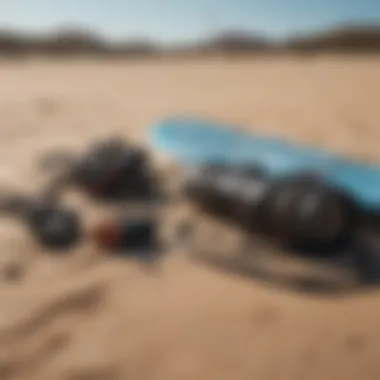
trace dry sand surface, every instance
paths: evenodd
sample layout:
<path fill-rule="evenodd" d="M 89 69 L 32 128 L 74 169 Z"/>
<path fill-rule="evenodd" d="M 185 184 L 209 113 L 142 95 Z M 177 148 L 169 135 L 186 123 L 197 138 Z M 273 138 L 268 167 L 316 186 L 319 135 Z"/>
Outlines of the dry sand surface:
<path fill-rule="evenodd" d="M 160 270 L 154 273 L 144 271 L 135 263 L 104 257 L 91 246 L 83 247 L 67 256 L 55 257 L 32 245 L 18 225 L 2 222 L 0 229 L 2 242 L 1 265 L 12 262 L 22 263 L 24 277 L 19 281 L 0 283 L 0 379 L 59 380 L 112 380 L 116 379 L 149 380 L 213 379 L 218 380 L 335 380 L 380 379 L 380 294 L 374 292 L 341 298 L 310 297 L 264 286 L 187 262 L 180 253 L 166 257 Z M 380 159 L 378 144 L 380 140 L 380 58 L 326 57 L 236 60 L 211 59 L 203 62 L 156 62 L 32 61 L 0 63 L 0 120 L 1 124 L 0 181 L 34 189 L 43 182 L 35 168 L 38 153 L 56 146 L 83 147 L 87 139 L 117 131 L 140 142 L 144 141 L 147 126 L 159 118 L 172 114 L 201 115 L 331 148 L 366 159 Z M 76 200 L 77 206 L 86 209 L 86 200 Z"/>

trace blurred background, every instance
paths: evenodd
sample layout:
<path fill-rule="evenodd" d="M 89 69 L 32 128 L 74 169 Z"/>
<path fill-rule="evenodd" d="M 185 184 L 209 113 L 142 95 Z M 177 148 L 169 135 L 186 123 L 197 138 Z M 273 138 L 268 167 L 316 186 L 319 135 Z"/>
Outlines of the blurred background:
<path fill-rule="evenodd" d="M 36 167 L 40 153 L 59 147 L 79 151 L 96 138 L 117 132 L 131 141 L 146 144 L 150 126 L 162 118 L 179 114 L 203 117 L 239 126 L 243 129 L 273 134 L 372 162 L 380 160 L 380 2 L 376 0 L 98 0 L 0 0 L 0 183 L 29 192 L 45 183 Z M 261 284 L 190 262 L 181 251 L 165 256 L 159 271 L 152 273 L 123 258 L 111 258 L 86 243 L 70 254 L 56 256 L 35 245 L 18 223 L 1 220 L 0 232 L 0 380 L 202 380 L 358 380 L 380 379 L 380 312 L 378 291 L 335 298 L 308 296 Z M 102 210 L 85 198 L 73 196 L 68 201 L 87 220 L 96 219 Z M 210 243 L 228 244 L 228 234 L 209 235 Z M 9 281 L 4 275 L 6 268 L 18 268 L 18 280 Z M 158 166 L 166 170 L 163 154 L 152 150 Z M 176 215 L 168 213 L 167 226 L 173 225 Z"/>
<path fill-rule="evenodd" d="M 146 0 L 134 1 L 111 0 L 106 2 L 86 0 L 80 2 L 52 0 L 11 1 L 6 0 L 1 3 L 0 26 L 0 51 L 2 56 L 29 55 L 27 54 L 62 55 L 139 56 L 149 57 L 170 55 L 233 54 L 308 52 L 375 52 L 379 50 L 379 24 L 380 4 L 374 0 L 355 1 L 351 0 L 320 1 L 240 0 L 233 1 L 195 0 L 191 2 L 170 0 L 164 0 L 156 3 Z"/>

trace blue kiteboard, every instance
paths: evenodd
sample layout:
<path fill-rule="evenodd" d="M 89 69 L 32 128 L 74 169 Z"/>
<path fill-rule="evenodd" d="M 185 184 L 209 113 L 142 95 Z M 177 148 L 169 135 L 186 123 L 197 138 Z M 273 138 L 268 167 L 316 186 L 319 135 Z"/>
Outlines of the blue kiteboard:
<path fill-rule="evenodd" d="M 274 176 L 284 176 L 307 170 L 314 170 L 319 172 L 331 183 L 341 187 L 350 193 L 366 208 L 376 208 L 380 206 L 380 165 L 365 163 L 341 156 L 325 150 L 295 144 L 279 138 L 262 134 L 241 132 L 235 127 L 193 118 L 171 118 L 159 122 L 152 127 L 150 134 L 150 140 L 154 147 L 168 154 L 176 161 L 183 165 L 190 166 L 211 163 L 222 163 L 231 165 L 259 165 L 264 167 Z"/>

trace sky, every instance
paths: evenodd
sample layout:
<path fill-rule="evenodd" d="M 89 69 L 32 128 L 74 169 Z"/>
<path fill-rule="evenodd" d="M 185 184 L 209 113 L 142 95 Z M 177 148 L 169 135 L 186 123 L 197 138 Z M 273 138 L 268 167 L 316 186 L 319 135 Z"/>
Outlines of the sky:
<path fill-rule="evenodd" d="M 254 31 L 276 38 L 285 38 L 292 35 L 322 30 L 326 27 L 350 24 L 372 24 L 380 25 L 380 0 L 0 0 L 0 29 L 11 29 L 37 33 L 49 31 L 66 26 L 88 28 L 114 40 L 141 38 L 147 37 L 165 43 L 185 42 L 215 34 L 219 31 L 234 30 Z"/>

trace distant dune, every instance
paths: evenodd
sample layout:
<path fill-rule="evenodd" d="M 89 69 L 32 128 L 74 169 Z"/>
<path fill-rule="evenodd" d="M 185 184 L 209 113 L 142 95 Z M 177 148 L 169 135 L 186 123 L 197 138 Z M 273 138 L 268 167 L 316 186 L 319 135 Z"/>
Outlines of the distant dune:
<path fill-rule="evenodd" d="M 0 56 L 25 56 L 29 55 L 68 56 L 79 55 L 148 57 L 160 55 L 197 55 L 219 53 L 232 54 L 236 53 L 279 52 L 335 52 L 340 53 L 344 52 L 355 53 L 380 52 L 380 26 L 372 27 L 350 27 L 328 30 L 322 33 L 293 38 L 281 43 L 275 42 L 267 38 L 255 34 L 240 31 L 232 32 L 224 32 L 213 38 L 200 41 L 196 44 L 168 49 L 158 45 L 153 41 L 137 40 L 118 43 L 112 43 L 90 31 L 84 30 L 63 30 L 44 36 L 34 36 L 6 31 L 0 32 Z"/>
<path fill-rule="evenodd" d="M 112 55 L 139 55 L 152 54 L 156 52 L 157 48 L 155 44 L 144 41 L 133 41 L 114 44 L 91 32 L 85 31 L 67 30 L 48 35 L 40 36 L 34 36 L 18 33 L 18 34 L 5 31 L 0 32 L 0 55 L 23 56 L 32 54 L 56 56 L 89 55 L 101 56 Z"/>
<path fill-rule="evenodd" d="M 330 31 L 311 36 L 295 39 L 288 42 L 287 46 L 290 50 L 305 51 L 355 52 L 380 52 L 380 27 L 367 28 L 353 27 L 351 28 L 343 28 Z"/>

